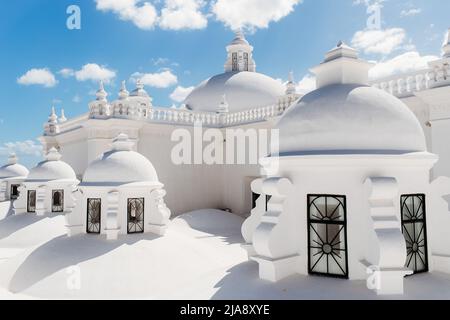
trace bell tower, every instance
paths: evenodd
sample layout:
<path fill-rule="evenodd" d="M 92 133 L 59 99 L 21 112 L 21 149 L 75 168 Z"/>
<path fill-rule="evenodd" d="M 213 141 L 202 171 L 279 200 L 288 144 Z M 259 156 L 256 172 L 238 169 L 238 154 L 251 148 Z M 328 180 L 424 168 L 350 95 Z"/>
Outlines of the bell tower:
<path fill-rule="evenodd" d="M 225 72 L 243 72 L 241 71 L 256 72 L 256 65 L 253 59 L 253 48 L 246 39 L 242 31 L 238 30 L 233 41 L 226 48 L 228 53 L 227 60 L 225 64 Z"/>

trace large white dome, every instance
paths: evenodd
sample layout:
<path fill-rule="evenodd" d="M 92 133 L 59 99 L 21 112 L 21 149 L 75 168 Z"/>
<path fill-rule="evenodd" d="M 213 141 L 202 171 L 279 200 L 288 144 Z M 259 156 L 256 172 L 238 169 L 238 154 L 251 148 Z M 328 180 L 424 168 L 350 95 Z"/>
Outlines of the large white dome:
<path fill-rule="evenodd" d="M 424 133 L 417 119 L 407 106 L 397 98 L 381 90 L 366 85 L 350 84 L 333 84 L 319 89 L 308 94 L 301 99 L 298 104 L 290 108 L 280 120 L 276 127 L 280 130 L 280 155 L 299 154 L 344 153 L 402 153 L 426 151 L 426 143 Z"/>
<path fill-rule="evenodd" d="M 83 179 L 83 184 L 87 185 L 92 184 L 98 185 L 119 184 L 123 184 L 141 182 L 158 182 L 158 177 L 155 169 L 152 164 L 147 158 L 140 154 L 131 150 L 132 144 L 126 135 L 122 134 L 114 140 L 113 150 L 105 153 L 97 159 L 93 161 L 85 171 Z"/>
<path fill-rule="evenodd" d="M 64 180 L 77 180 L 76 175 L 74 171 L 71 166 L 64 162 L 60 160 L 61 156 L 54 147 L 52 148 L 47 155 L 45 161 L 41 162 L 35 167 L 31 169 L 27 179 L 27 181 L 41 181 Z"/>
<path fill-rule="evenodd" d="M 23 177 L 21 178 L 28 177 L 29 171 L 26 167 L 17 163 L 17 158 L 14 154 L 9 157 L 9 163 L 6 165 L 0 168 L 0 179 L 15 178 Z"/>
<path fill-rule="evenodd" d="M 285 92 L 284 86 L 279 82 L 265 75 L 255 72 L 241 71 L 243 72 L 228 72 L 218 75 L 206 80 L 193 90 L 184 102 L 188 108 L 194 111 L 213 112 L 217 112 L 225 94 L 230 112 L 238 112 L 257 107 L 269 106 L 278 102 L 279 98 L 283 96 Z"/>

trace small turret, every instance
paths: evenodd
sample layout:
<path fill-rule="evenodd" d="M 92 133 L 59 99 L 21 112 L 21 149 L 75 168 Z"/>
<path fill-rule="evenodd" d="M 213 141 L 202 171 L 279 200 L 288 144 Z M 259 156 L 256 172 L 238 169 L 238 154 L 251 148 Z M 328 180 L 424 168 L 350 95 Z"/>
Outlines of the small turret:
<path fill-rule="evenodd" d="M 64 109 L 61 109 L 61 115 L 59 119 L 57 120 L 61 123 L 63 123 L 67 121 L 67 118 L 65 117 L 65 113 Z"/>
<path fill-rule="evenodd" d="M 99 89 L 96 93 L 96 95 L 97 101 L 101 101 L 105 102 L 107 101 L 107 97 L 108 95 L 104 88 L 104 84 L 103 81 L 100 81 L 99 85 Z"/>
<path fill-rule="evenodd" d="M 56 108 L 52 107 L 51 112 L 51 114 L 49 115 L 47 123 L 45 123 L 44 128 L 44 134 L 47 135 L 51 135 L 58 134 L 59 132 L 58 118 L 56 114 L 55 109 Z"/>
<path fill-rule="evenodd" d="M 291 71 L 289 74 L 289 79 L 287 84 L 286 85 L 286 95 L 294 95 L 296 92 L 296 85 L 295 85 L 293 72 Z"/>
<path fill-rule="evenodd" d="M 443 45 L 443 57 L 446 58 L 450 58 L 450 27 L 447 33 L 445 41 Z"/>
<path fill-rule="evenodd" d="M 107 99 L 108 94 L 105 90 L 103 81 L 100 81 L 98 90 L 96 93 L 96 100 L 92 102 L 89 104 L 90 112 L 90 116 L 91 118 L 95 118 L 104 119 L 109 117 L 110 109 Z"/>
<path fill-rule="evenodd" d="M 222 100 L 219 106 L 217 113 L 222 114 L 230 113 L 229 112 L 229 105 L 226 99 L 226 95 L 225 94 L 222 96 Z"/>
<path fill-rule="evenodd" d="M 121 88 L 119 94 L 119 98 L 120 100 L 124 100 L 128 98 L 129 96 L 129 92 L 126 87 L 126 82 L 124 81 L 122 81 Z"/>
<path fill-rule="evenodd" d="M 241 72 L 243 71 L 256 72 L 256 65 L 253 59 L 253 48 L 245 38 L 242 30 L 238 30 L 232 42 L 228 45 L 226 49 L 228 54 L 226 63 L 225 64 L 225 72 Z"/>

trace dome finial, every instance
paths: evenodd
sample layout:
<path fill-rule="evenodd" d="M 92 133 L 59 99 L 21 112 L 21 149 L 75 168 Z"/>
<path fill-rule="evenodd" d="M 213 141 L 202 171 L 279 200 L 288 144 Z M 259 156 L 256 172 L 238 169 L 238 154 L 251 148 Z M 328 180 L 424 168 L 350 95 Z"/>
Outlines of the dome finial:
<path fill-rule="evenodd" d="M 242 27 L 238 27 L 240 28 L 237 28 L 235 32 L 236 38 L 243 39 L 245 39 L 245 37 Z"/>
<path fill-rule="evenodd" d="M 129 93 L 126 87 L 126 81 L 122 81 L 121 86 L 121 88 L 119 93 L 119 97 L 122 101 L 123 100 L 129 97 Z"/>
<path fill-rule="evenodd" d="M 104 88 L 104 84 L 103 80 L 100 80 L 99 85 L 99 90 L 97 91 L 96 96 L 98 101 L 106 101 L 106 99 L 108 95 Z"/>
<path fill-rule="evenodd" d="M 289 79 L 288 77 L 289 82 L 294 82 L 294 72 L 291 70 L 289 73 Z"/>
<path fill-rule="evenodd" d="M 16 154 L 17 153 L 11 153 L 9 156 L 8 160 L 8 164 L 10 165 L 14 165 L 18 163 L 18 158 Z"/>
<path fill-rule="evenodd" d="M 55 107 L 53 106 L 52 105 L 51 112 L 51 113 L 48 119 L 48 122 L 51 123 L 56 123 L 58 122 L 58 118 L 55 111 Z"/>
<path fill-rule="evenodd" d="M 52 147 L 48 152 L 46 156 L 46 160 L 49 161 L 58 161 L 60 160 L 62 156 L 61 155 L 55 147 Z"/>
<path fill-rule="evenodd" d="M 293 71 L 290 71 L 289 74 L 289 79 L 286 85 L 286 95 L 296 94 L 296 89 L 294 79 L 294 75 Z"/>
<path fill-rule="evenodd" d="M 138 80 L 137 78 L 136 84 L 136 88 L 140 90 L 143 90 L 144 89 L 144 85 L 142 81 L 143 80 L 139 78 Z"/>
<path fill-rule="evenodd" d="M 130 142 L 128 135 L 123 133 L 120 133 L 113 141 L 112 146 L 112 150 L 115 151 L 131 151 L 134 144 L 131 140 Z"/>
<path fill-rule="evenodd" d="M 60 123 L 63 123 L 67 121 L 67 118 L 65 117 L 65 113 L 64 109 L 61 109 L 61 115 L 59 119 L 58 119 Z"/>
<path fill-rule="evenodd" d="M 450 58 L 450 29 L 449 27 L 443 46 L 443 57 L 446 58 Z"/>
<path fill-rule="evenodd" d="M 226 98 L 226 94 L 223 94 L 222 96 L 222 100 L 220 104 L 218 109 L 218 113 L 229 113 L 229 105 Z"/>

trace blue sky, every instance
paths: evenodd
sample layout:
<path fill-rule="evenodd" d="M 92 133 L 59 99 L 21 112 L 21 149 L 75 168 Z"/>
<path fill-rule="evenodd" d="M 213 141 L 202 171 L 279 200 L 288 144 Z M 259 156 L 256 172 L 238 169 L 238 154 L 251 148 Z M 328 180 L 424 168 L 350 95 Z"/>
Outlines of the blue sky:
<path fill-rule="evenodd" d="M 136 72 L 149 75 L 146 89 L 154 99 L 154 105 L 165 107 L 180 103 L 170 98 L 174 90 L 192 87 L 211 75 L 222 72 L 225 59 L 225 47 L 233 37 L 231 29 L 241 26 L 246 30 L 248 39 L 255 48 L 254 56 L 257 63 L 257 70 L 278 79 L 286 79 L 289 71 L 294 71 L 297 81 L 304 80 L 299 86 L 300 91 L 314 80 L 308 76 L 308 69 L 321 62 L 324 54 L 341 39 L 359 48 L 362 57 L 380 62 L 379 74 L 383 75 L 392 72 L 421 67 L 430 59 L 439 55 L 444 36 L 449 26 L 450 0 L 389 0 L 385 1 L 351 0 L 158 0 L 144 2 L 137 0 L 19 0 L 3 2 L 0 12 L 0 85 L 2 89 L 0 124 L 0 155 L 5 162 L 8 152 L 15 150 L 27 165 L 32 165 L 38 158 L 39 148 L 34 141 L 40 134 L 53 104 L 59 109 L 64 108 L 69 118 L 86 112 L 97 86 L 97 77 L 105 77 L 108 83 L 106 87 L 111 99 L 116 98 L 121 80 L 126 80 L 130 91 L 134 86 L 130 79 Z M 381 4 L 381 31 L 367 31 L 367 5 Z M 71 5 L 78 5 L 81 10 L 81 30 L 68 30 L 66 8 Z M 34 75 L 26 73 L 33 69 L 46 71 Z M 409 52 L 408 60 L 395 58 Z"/>

